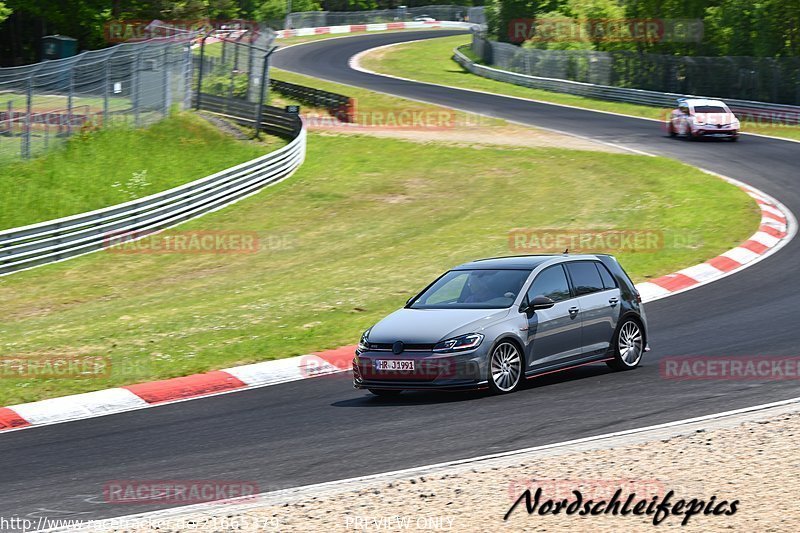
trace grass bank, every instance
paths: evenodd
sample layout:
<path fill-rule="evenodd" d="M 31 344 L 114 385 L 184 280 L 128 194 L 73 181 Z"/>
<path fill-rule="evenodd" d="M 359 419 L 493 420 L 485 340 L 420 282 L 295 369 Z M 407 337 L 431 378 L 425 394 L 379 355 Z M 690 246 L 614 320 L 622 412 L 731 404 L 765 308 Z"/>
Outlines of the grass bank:
<path fill-rule="evenodd" d="M 267 137 L 267 144 L 239 141 L 219 130 L 202 118 L 188 112 L 173 115 L 147 128 L 139 129 L 119 125 L 92 132 L 75 135 L 63 146 L 35 159 L 0 165 L 0 197 L 4 206 L 0 213 L 0 230 L 75 214 L 116 204 L 171 188 L 256 157 L 283 145 L 285 141 Z"/>
<path fill-rule="evenodd" d="M 353 343 L 364 329 L 397 307 L 446 268 L 478 257 L 509 254 L 509 231 L 514 228 L 638 228 L 664 231 L 665 248 L 655 253 L 618 253 L 632 277 L 639 281 L 705 260 L 743 241 L 758 227 L 759 214 L 751 200 L 738 189 L 690 167 L 662 158 L 557 149 L 485 147 L 480 149 L 331 133 L 310 135 L 307 159 L 299 171 L 290 179 L 230 207 L 182 225 L 179 230 L 258 231 L 262 248 L 255 254 L 117 254 L 102 252 L 0 278 L 0 357 L 5 359 L 94 354 L 111 359 L 110 375 L 60 378 L 16 377 L 6 371 L 0 380 L 0 406 L 300 354 Z"/>

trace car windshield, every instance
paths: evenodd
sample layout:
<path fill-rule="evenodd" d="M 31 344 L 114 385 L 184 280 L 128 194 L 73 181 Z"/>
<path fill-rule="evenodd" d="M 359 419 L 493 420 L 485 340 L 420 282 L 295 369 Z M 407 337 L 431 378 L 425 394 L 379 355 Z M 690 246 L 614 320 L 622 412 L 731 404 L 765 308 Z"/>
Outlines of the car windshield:
<path fill-rule="evenodd" d="M 729 112 L 725 108 L 717 106 L 703 105 L 699 106 L 694 106 L 694 113 L 721 113 L 723 114 Z"/>
<path fill-rule="evenodd" d="M 532 270 L 510 269 L 500 269 L 490 270 L 455 270 L 447 272 L 419 296 L 409 307 L 416 309 L 497 309 L 510 307 L 521 290 L 523 285 L 530 274 Z"/>

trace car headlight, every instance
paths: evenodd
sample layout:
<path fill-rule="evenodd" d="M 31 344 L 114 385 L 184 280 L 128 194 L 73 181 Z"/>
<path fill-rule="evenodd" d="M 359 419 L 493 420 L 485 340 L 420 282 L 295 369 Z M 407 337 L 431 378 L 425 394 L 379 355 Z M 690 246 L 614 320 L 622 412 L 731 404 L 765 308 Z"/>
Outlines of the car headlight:
<path fill-rule="evenodd" d="M 432 350 L 433 352 L 442 353 L 462 351 L 473 349 L 479 346 L 484 338 L 484 335 L 477 333 L 471 333 L 442 341 L 435 345 Z"/>
<path fill-rule="evenodd" d="M 369 350 L 369 345 L 368 338 L 371 328 L 368 328 L 362 335 L 357 347 L 358 351 L 365 351 Z"/>

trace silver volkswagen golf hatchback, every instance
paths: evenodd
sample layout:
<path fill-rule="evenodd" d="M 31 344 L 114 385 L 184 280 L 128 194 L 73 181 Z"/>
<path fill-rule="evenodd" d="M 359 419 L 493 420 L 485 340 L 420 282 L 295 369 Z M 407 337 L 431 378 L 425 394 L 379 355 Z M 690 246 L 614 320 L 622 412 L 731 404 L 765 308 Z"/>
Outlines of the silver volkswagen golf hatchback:
<path fill-rule="evenodd" d="M 488 389 L 496 394 L 516 391 L 526 378 L 593 363 L 604 362 L 617 371 L 636 368 L 648 349 L 646 316 L 639 294 L 618 261 L 610 255 L 590 255 L 544 255 L 491 258 L 466 263 L 445 273 L 400 308 L 364 332 L 358 345 L 353 363 L 354 386 L 382 396 L 413 389 Z"/>

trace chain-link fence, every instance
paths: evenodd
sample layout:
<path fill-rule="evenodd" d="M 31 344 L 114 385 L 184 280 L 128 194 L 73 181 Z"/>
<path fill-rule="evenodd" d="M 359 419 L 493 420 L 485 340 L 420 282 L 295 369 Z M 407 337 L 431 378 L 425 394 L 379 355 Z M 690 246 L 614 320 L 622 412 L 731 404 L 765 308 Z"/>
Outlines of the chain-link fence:
<path fill-rule="evenodd" d="M 497 68 L 534 76 L 569 80 L 595 84 L 673 93 L 690 94 L 787 104 L 800 104 L 800 57 L 775 58 L 767 57 L 702 57 L 650 54 L 627 51 L 544 50 L 527 48 L 488 40 L 476 34 L 473 38 L 472 51 L 486 64 Z"/>
<path fill-rule="evenodd" d="M 274 31 L 263 26 L 258 29 L 227 31 L 217 31 L 200 40 L 199 46 L 194 48 L 194 70 L 196 74 L 194 90 L 196 95 L 209 94 L 222 97 L 237 99 L 251 103 L 268 103 L 268 77 L 269 57 L 273 50 Z"/>
<path fill-rule="evenodd" d="M 56 145 L 76 132 L 120 122 L 136 126 L 148 124 L 166 115 L 174 105 L 184 108 L 190 106 L 191 68 L 189 37 L 180 39 L 153 40 L 121 44 L 107 49 L 87 52 L 67 59 L 53 60 L 20 67 L 0 68 L 0 162 L 35 156 Z"/>
<path fill-rule="evenodd" d="M 393 9 L 348 12 L 316 11 L 291 13 L 287 17 L 287 28 L 297 28 L 334 26 L 350 24 L 362 24 L 404 21 L 411 21 L 418 17 L 424 17 L 437 20 L 452 21 L 465 21 L 471 16 L 480 16 L 482 21 L 482 8 L 470 8 L 466 6 L 452 5 L 429 5 L 431 6 L 408 7 L 400 7 Z"/>

